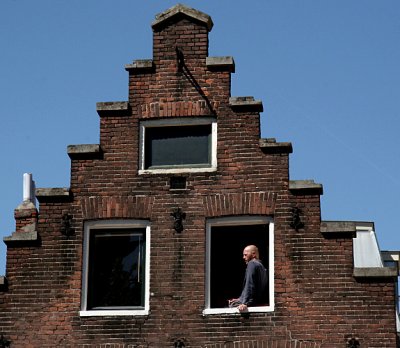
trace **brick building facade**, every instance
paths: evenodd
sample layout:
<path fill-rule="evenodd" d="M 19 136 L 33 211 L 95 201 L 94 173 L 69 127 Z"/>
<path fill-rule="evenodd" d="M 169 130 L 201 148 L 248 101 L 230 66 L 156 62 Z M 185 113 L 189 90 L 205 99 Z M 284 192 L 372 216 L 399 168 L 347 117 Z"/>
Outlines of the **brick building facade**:
<path fill-rule="evenodd" d="M 38 188 L 34 191 L 41 208 L 36 208 L 33 197 L 29 195 L 15 211 L 16 231 L 4 239 L 7 246 L 6 277 L 0 277 L 0 345 L 14 347 L 196 347 L 200 348 L 291 347 L 396 347 L 396 304 L 397 266 L 395 253 L 382 254 L 376 246 L 373 223 L 321 221 L 320 206 L 321 185 L 309 180 L 289 180 L 289 154 L 293 151 L 290 143 L 260 138 L 260 113 L 263 109 L 262 103 L 251 97 L 230 97 L 231 74 L 235 69 L 232 57 L 208 57 L 208 34 L 214 24 L 208 15 L 179 4 L 157 16 L 153 24 L 153 59 L 135 61 L 125 67 L 129 74 L 129 101 L 97 103 L 100 120 L 100 144 L 72 145 L 67 148 L 71 161 L 71 180 L 69 188 Z M 245 265 L 241 259 L 242 248 L 248 244 L 257 244 L 269 275 L 269 289 L 265 303 L 240 314 L 237 309 L 227 307 L 227 299 L 240 294 Z M 392 267 L 385 265 L 385 259 L 394 261 Z"/>

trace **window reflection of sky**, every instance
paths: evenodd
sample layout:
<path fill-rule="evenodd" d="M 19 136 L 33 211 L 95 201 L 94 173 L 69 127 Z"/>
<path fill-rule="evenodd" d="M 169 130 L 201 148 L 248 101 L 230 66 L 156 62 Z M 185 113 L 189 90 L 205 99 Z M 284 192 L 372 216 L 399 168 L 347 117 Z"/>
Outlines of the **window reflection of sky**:
<path fill-rule="evenodd" d="M 138 279 L 138 275 L 139 265 L 138 263 L 139 259 L 138 259 L 140 251 L 140 244 L 132 247 L 134 247 L 134 248 L 131 252 L 122 259 L 122 266 L 123 270 L 129 273 L 131 282 L 132 281 L 139 281 Z M 131 235 L 131 244 L 136 244 L 140 243 L 140 237 L 132 237 Z M 136 239 L 133 241 L 132 243 L 132 239 Z M 136 241 L 139 240 L 138 242 Z"/>

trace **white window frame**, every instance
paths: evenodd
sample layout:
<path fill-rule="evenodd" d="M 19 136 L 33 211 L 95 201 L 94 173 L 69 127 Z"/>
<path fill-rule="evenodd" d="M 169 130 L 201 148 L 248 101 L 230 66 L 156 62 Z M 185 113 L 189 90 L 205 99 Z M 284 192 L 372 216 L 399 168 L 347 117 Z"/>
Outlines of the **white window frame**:
<path fill-rule="evenodd" d="M 210 308 L 210 290 L 211 250 L 211 227 L 220 226 L 251 225 L 269 224 L 269 230 L 268 240 L 269 246 L 268 265 L 269 287 L 269 306 L 262 306 L 248 307 L 248 313 L 257 312 L 274 312 L 274 300 L 275 302 L 274 293 L 274 223 L 272 218 L 261 216 L 238 216 L 236 217 L 229 217 L 208 219 L 206 225 L 206 295 L 205 297 L 206 301 L 205 308 L 203 311 L 203 315 L 221 314 L 237 314 L 241 312 L 236 308 Z"/>
<path fill-rule="evenodd" d="M 139 149 L 139 174 L 151 174 L 170 173 L 175 174 L 193 172 L 213 172 L 217 170 L 217 123 L 215 118 L 209 117 L 184 117 L 180 118 L 172 118 L 160 120 L 146 120 L 140 122 Z M 161 127 L 184 126 L 195 126 L 198 125 L 211 125 L 211 161 L 210 166 L 198 167 L 190 167 L 190 166 L 178 168 L 169 168 L 145 169 L 145 139 L 146 129 L 152 127 Z"/>
<path fill-rule="evenodd" d="M 88 316 L 141 316 L 149 314 L 150 307 L 149 303 L 150 295 L 150 222 L 146 220 L 107 220 L 99 221 L 89 221 L 85 223 L 84 228 L 83 257 L 82 288 L 81 309 L 79 313 L 81 317 Z M 89 249 L 90 233 L 92 229 L 129 229 L 132 228 L 145 228 L 146 247 L 145 248 L 146 255 L 145 260 L 145 280 L 144 309 L 112 309 L 108 310 L 100 309 L 87 309 L 87 293 L 88 289 L 89 261 Z"/>

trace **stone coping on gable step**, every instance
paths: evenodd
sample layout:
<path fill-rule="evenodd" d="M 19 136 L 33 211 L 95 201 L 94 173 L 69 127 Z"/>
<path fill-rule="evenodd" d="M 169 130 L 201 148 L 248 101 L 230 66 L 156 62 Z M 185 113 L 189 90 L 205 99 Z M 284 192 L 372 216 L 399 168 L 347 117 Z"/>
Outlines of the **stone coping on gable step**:
<path fill-rule="evenodd" d="M 129 111 L 130 107 L 128 101 L 113 101 L 109 102 L 97 102 L 96 105 L 96 110 L 100 117 L 101 116 L 113 116 L 117 115 L 122 116 L 126 116 L 130 114 Z"/>
<path fill-rule="evenodd" d="M 293 148 L 291 143 L 289 142 L 277 142 L 275 138 L 261 138 L 259 141 L 259 147 L 266 153 L 291 153 L 293 152 Z"/>
<path fill-rule="evenodd" d="M 348 235 L 353 238 L 356 237 L 356 229 L 357 223 L 353 221 L 321 221 L 321 224 L 320 229 L 321 233 L 327 235 L 327 236 L 331 235 L 335 235 L 339 234 Z"/>
<path fill-rule="evenodd" d="M 33 242 L 38 241 L 38 235 L 37 231 L 32 231 L 28 232 L 13 232 L 11 236 L 9 236 L 3 237 L 3 240 L 6 245 L 9 245 L 13 243 L 20 243 Z"/>
<path fill-rule="evenodd" d="M 143 59 L 141 60 L 134 60 L 131 64 L 127 64 L 125 65 L 125 69 L 126 71 L 139 72 L 152 71 L 154 67 L 152 59 Z"/>
<path fill-rule="evenodd" d="M 233 57 L 229 56 L 223 56 L 219 57 L 206 57 L 206 65 L 209 70 L 215 70 L 224 71 L 235 72 L 235 65 Z"/>
<path fill-rule="evenodd" d="M 240 97 L 230 97 L 229 100 L 229 106 L 233 109 L 235 109 L 241 111 L 247 111 L 262 112 L 263 110 L 263 106 L 262 101 L 258 100 L 255 100 L 254 97 L 250 96 L 244 96 Z"/>
<path fill-rule="evenodd" d="M 100 155 L 102 151 L 101 152 L 101 148 L 99 144 L 79 144 L 77 145 L 68 145 L 67 147 L 67 151 L 68 155 L 71 159 L 91 157 L 96 157 Z"/>
<path fill-rule="evenodd" d="M 208 31 L 211 31 L 213 26 L 213 22 L 210 16 L 202 12 L 182 4 L 178 4 L 161 13 L 157 14 L 154 21 L 153 20 L 152 26 L 153 30 L 158 30 L 163 24 L 168 23 L 170 18 L 179 15 L 184 15 L 197 21 L 204 24 L 207 27 Z"/>
<path fill-rule="evenodd" d="M 289 189 L 292 193 L 299 194 L 315 194 L 322 195 L 323 193 L 323 188 L 322 184 L 315 183 L 314 180 L 290 180 L 289 183 Z"/>
<path fill-rule="evenodd" d="M 379 278 L 396 277 L 398 276 L 398 272 L 397 267 L 369 267 L 363 268 L 355 267 L 353 271 L 353 276 L 356 278 Z"/>
<path fill-rule="evenodd" d="M 37 198 L 39 202 L 54 201 L 64 201 L 69 199 L 70 197 L 70 189 L 68 188 L 36 188 L 35 192 L 36 198 Z"/>

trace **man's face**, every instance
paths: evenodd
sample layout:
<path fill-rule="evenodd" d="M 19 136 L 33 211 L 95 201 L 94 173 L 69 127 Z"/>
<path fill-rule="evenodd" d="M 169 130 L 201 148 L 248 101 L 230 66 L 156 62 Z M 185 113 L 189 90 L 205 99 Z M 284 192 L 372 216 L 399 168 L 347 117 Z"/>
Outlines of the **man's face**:
<path fill-rule="evenodd" d="M 254 258 L 254 253 L 251 249 L 246 247 L 243 251 L 243 259 L 246 263 L 246 264 L 251 260 Z"/>

